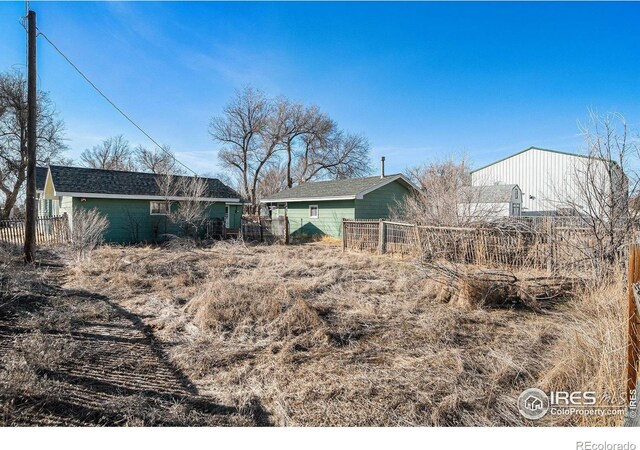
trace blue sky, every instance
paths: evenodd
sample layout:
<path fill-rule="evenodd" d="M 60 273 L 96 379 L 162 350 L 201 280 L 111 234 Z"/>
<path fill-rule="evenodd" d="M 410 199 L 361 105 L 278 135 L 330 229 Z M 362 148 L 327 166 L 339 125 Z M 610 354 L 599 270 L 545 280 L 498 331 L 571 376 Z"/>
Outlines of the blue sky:
<path fill-rule="evenodd" d="M 640 123 L 640 35 L 637 31 L 640 3 L 251 3 L 121 2 L 87 3 L 30 2 L 38 16 L 38 25 L 93 81 L 160 142 L 169 144 L 181 160 L 201 173 L 218 171 L 217 146 L 207 133 L 211 116 L 219 115 L 234 90 L 250 83 L 270 95 L 282 95 L 319 107 L 333 117 L 343 129 L 365 134 L 372 144 L 374 162 L 381 155 L 387 156 L 388 171 L 400 171 L 409 166 L 465 152 L 476 167 L 532 145 L 573 152 L 583 146 L 576 122 L 587 118 L 588 108 L 623 113 L 631 125 Z M 41 38 L 38 43 L 40 88 L 49 91 L 66 123 L 71 158 L 110 135 L 123 134 L 134 144 L 148 141 L 88 86 Z M 24 13 L 24 2 L 0 2 L 0 72 L 14 67 L 24 70 L 25 33 L 18 20 Z"/>

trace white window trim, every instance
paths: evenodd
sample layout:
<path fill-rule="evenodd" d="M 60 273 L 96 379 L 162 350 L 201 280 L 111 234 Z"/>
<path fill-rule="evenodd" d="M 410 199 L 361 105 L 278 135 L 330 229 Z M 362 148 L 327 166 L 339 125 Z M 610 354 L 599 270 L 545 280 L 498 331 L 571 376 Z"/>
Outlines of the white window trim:
<path fill-rule="evenodd" d="M 168 211 L 167 213 L 154 213 L 153 210 L 153 204 L 156 203 L 165 203 L 167 204 L 169 209 L 170 209 L 170 203 L 167 201 L 150 201 L 150 215 L 155 216 L 167 216 L 169 215 Z"/>
<path fill-rule="evenodd" d="M 315 205 L 309 205 L 309 218 L 314 219 L 318 219 L 319 217 L 319 208 L 318 204 L 313 204 Z M 314 217 L 311 212 L 312 208 L 316 208 L 316 214 Z"/>

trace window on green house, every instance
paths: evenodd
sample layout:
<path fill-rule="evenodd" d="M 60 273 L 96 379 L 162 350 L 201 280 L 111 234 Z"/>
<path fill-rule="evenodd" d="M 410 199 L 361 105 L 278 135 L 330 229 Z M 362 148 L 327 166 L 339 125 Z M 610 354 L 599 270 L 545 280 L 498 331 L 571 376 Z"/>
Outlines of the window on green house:
<path fill-rule="evenodd" d="M 309 208 L 309 218 L 318 218 L 319 216 L 319 210 L 318 205 L 310 205 Z"/>
<path fill-rule="evenodd" d="M 168 215 L 169 213 L 169 202 L 163 201 L 151 201 L 150 204 L 150 214 L 153 215 Z"/>

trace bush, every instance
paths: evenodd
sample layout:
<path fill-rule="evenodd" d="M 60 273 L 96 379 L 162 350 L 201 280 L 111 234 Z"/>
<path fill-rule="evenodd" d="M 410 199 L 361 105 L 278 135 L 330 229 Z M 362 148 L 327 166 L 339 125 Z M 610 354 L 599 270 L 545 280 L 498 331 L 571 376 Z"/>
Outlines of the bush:
<path fill-rule="evenodd" d="M 76 260 L 89 259 L 93 250 L 103 242 L 103 236 L 109 225 L 109 222 L 105 215 L 100 213 L 95 208 L 90 210 L 82 209 L 74 209 L 71 237 L 71 248 Z"/>

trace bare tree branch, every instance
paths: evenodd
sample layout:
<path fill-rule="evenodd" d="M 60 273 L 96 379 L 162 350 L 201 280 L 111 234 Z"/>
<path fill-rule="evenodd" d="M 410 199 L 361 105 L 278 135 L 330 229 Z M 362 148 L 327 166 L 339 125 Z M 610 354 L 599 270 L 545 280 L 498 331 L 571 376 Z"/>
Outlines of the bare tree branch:
<path fill-rule="evenodd" d="M 26 81 L 20 72 L 15 71 L 0 74 L 0 190 L 4 204 L 0 218 L 8 218 L 20 195 L 26 179 L 27 155 L 27 92 Z M 62 160 L 62 156 L 67 147 L 64 142 L 64 122 L 59 119 L 53 103 L 46 92 L 39 92 L 37 100 L 37 162 L 41 164 L 54 163 Z"/>

